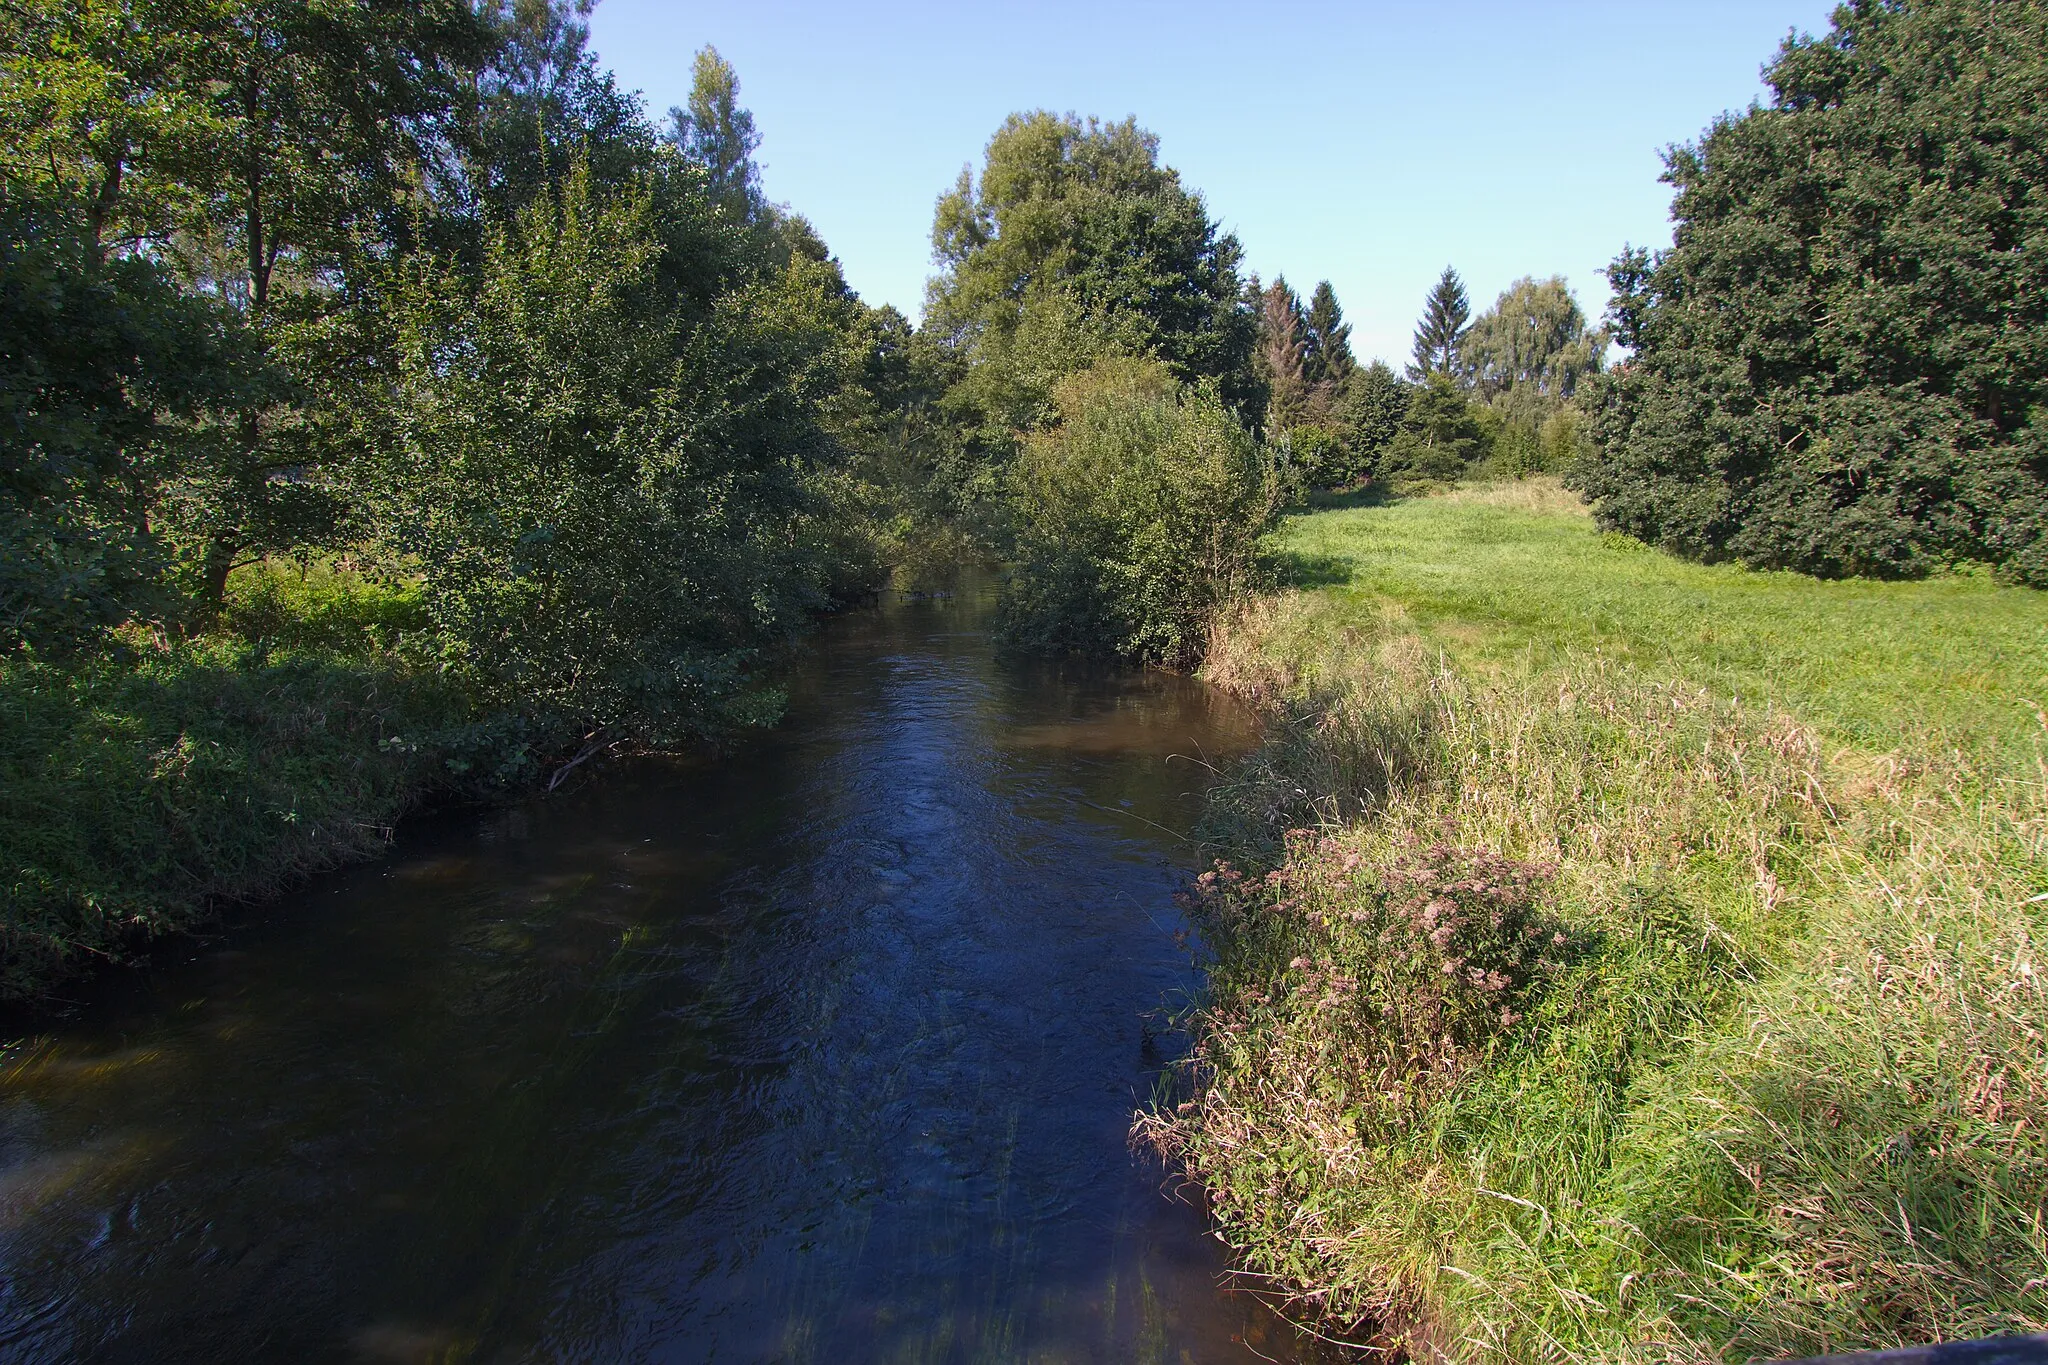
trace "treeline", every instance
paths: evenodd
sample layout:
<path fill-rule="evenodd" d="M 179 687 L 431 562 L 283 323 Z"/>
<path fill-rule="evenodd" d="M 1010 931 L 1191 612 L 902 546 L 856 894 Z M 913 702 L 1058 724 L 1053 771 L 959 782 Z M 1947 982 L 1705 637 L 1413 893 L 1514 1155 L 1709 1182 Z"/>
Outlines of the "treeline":
<path fill-rule="evenodd" d="M 861 306 L 805 220 L 765 203 L 751 157 L 756 139 L 728 65 L 701 53 L 691 102 L 660 128 L 594 64 L 576 8 L 565 3 L 296 5 L 111 3 L 28 6 L 7 58 L 0 299 L 15 337 L 8 359 L 0 645 L 48 656 L 130 622 L 189 636 L 220 621 L 236 570 L 285 557 L 344 553 L 361 572 L 413 585 L 432 648 L 478 697 L 658 737 L 717 728 L 744 699 L 761 653 L 866 570 L 838 527 L 840 480 L 879 444 L 907 322 Z"/>
<path fill-rule="evenodd" d="M 1607 343 L 1606 331 L 1591 326 L 1562 277 L 1519 279 L 1475 320 L 1463 282 L 1448 267 L 1426 298 L 1409 362 L 1401 376 L 1380 360 L 1361 367 L 1352 354 L 1340 306 L 1328 281 L 1318 284 L 1306 306 L 1282 277 L 1256 294 L 1260 320 L 1259 366 L 1269 392 L 1266 422 L 1308 488 L 1335 488 L 1375 481 L 1398 485 L 1451 481 L 1477 473 L 1511 477 L 1567 468 L 1585 449 L 1576 397 L 1585 380 L 1601 371 Z"/>
<path fill-rule="evenodd" d="M 952 437 L 948 510 L 995 554 L 1014 562 L 1001 625 L 1010 641 L 1038 650 L 1070 650 L 1184 665 L 1200 659 L 1213 613 L 1258 584 L 1257 542 L 1280 508 L 1313 492 L 1377 482 L 1414 487 L 1470 476 L 1564 469 L 1585 452 L 1575 395 L 1600 368 L 1606 346 L 1560 278 L 1519 280 L 1476 320 L 1457 275 L 1448 269 L 1427 300 L 1406 374 L 1354 357 L 1340 302 L 1327 281 L 1304 303 L 1282 277 L 1267 287 L 1242 269 L 1243 248 L 1210 217 L 1204 200 L 1158 159 L 1157 140 L 1130 121 L 1110 125 L 1039 112 L 1011 117 L 990 142 L 978 177 L 968 170 L 938 205 L 933 240 L 941 271 L 931 287 L 922 336 L 936 358 L 937 413 Z"/>
<path fill-rule="evenodd" d="M 909 321 L 860 302 L 805 219 L 764 199 L 734 72 L 708 48 L 697 57 L 690 102 L 656 122 L 586 52 L 588 0 L 361 0 L 325 7 L 246 0 L 37 0 L 10 8 L 0 67 L 0 710 L 1 995 L 35 991 L 61 966 L 184 923 L 220 897 L 261 893 L 294 871 L 375 846 L 381 828 L 425 792 L 549 781 L 600 747 L 688 742 L 775 718 L 778 660 L 815 611 L 870 590 L 919 517 L 903 467 L 926 396 Z"/>

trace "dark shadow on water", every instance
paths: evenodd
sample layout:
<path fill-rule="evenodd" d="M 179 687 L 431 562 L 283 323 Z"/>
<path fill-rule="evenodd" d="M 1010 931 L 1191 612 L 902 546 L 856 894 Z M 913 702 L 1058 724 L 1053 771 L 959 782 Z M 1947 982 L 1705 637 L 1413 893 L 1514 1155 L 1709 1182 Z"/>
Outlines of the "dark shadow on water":
<path fill-rule="evenodd" d="M 985 637 L 985 591 L 850 612 L 828 623 L 792 686 L 788 722 L 726 758 L 627 762 L 557 798 L 408 825 L 385 860 L 317 879 L 226 933 L 85 989 L 75 1011 L 0 1052 L 0 1361 L 1233 1361 L 1314 1359 L 1312 1345 L 1247 1296 L 1220 1291 L 1229 1266 L 1197 1210 L 1171 1199 L 1125 1146 L 1130 1117 L 1173 1058 L 1154 1021 L 1198 987 L 1171 894 L 1200 858 L 1185 836 L 1202 813 L 1207 767 L 1257 741 L 1248 716 L 1178 675 L 996 662 Z"/>

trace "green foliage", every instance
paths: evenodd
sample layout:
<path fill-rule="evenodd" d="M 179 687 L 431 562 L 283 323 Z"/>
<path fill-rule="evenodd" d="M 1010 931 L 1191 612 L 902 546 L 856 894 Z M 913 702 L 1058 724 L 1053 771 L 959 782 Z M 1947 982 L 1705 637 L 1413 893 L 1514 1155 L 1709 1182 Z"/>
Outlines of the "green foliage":
<path fill-rule="evenodd" d="M 1407 377 L 1419 385 L 1434 375 L 1460 377 L 1463 370 L 1462 348 L 1470 323 L 1470 307 L 1467 293 L 1455 270 L 1448 266 L 1426 297 L 1424 313 L 1417 327 Z"/>
<path fill-rule="evenodd" d="M 1634 1360 L 1769 1358 L 2032 1330 L 2048 1308 L 2037 1196 L 2048 1173 L 2048 1073 L 2038 1046 L 2048 995 L 2024 967 L 2048 925 L 2039 707 L 2044 598 L 1973 573 L 1914 583 L 1835 582 L 1677 561 L 1592 527 L 1583 508 L 1541 481 L 1292 520 L 1281 548 L 1343 569 L 1339 585 L 1253 608 L 1221 630 L 1208 666 L 1215 681 L 1277 702 L 1272 746 L 1223 793 L 1274 873 L 1243 877 L 1208 939 L 1217 954 L 1200 1023 L 1201 1079 L 1139 1128 L 1201 1177 L 1222 1228 L 1250 1264 L 1336 1316 L 1405 1326 L 1415 1355 L 1461 1342 L 1488 1358 Z M 1552 865 L 1540 904 L 1550 961 L 1493 970 L 1530 984 L 1498 1030 L 1445 1037 L 1425 972 L 1403 977 L 1400 955 L 1420 956 L 1417 866 L 1435 861 L 1443 916 L 1478 930 L 1504 866 Z M 1307 818 L 1325 827 L 1278 844 L 1274 834 Z"/>
<path fill-rule="evenodd" d="M 429 655 L 431 621 L 424 609 L 417 575 L 388 573 L 375 576 L 325 560 L 267 561 L 242 568 L 232 577 L 221 623 L 228 638 L 248 643 L 253 658 L 264 659 L 280 652 L 369 661 Z"/>
<path fill-rule="evenodd" d="M 490 28 L 495 46 L 477 74 L 475 102 L 454 132 L 458 155 L 446 176 L 429 179 L 435 216 L 423 224 L 434 249 L 474 261 L 480 256 L 485 228 L 510 223 L 521 209 L 580 165 L 605 184 L 649 172 L 658 140 L 634 97 L 622 91 L 588 51 L 588 16 L 595 0 L 487 0 L 478 6 Z"/>
<path fill-rule="evenodd" d="M 559 198 L 538 199 L 512 232 L 494 237 L 474 296 L 459 275 L 415 269 L 397 303 L 400 344 L 384 519 L 397 552 L 421 566 L 425 605 L 451 667 L 489 704 L 568 716 L 591 729 L 620 729 L 662 742 L 759 716 L 759 662 L 820 604 L 821 565 L 806 560 L 796 528 L 809 511 L 801 477 L 819 439 L 801 398 L 828 346 L 821 322 L 828 282 L 814 264 L 720 299 L 709 316 L 690 325 L 658 286 L 661 250 L 647 193 L 630 188 L 601 198 L 583 175 L 570 177 Z"/>
<path fill-rule="evenodd" d="M 1658 257 L 1626 251 L 1610 269 L 1616 339 L 1635 354 L 1595 387 L 1597 455 L 1575 475 L 1606 525 L 1683 554 L 1832 575 L 1913 576 L 1962 559 L 1998 563 L 2023 581 L 2048 585 L 2048 199 L 2048 17 L 2038 7 L 1979 0 L 1931 0 L 1907 5 L 1863 1 L 1838 8 L 1828 34 L 1788 41 L 1768 71 L 1772 103 L 1718 121 L 1698 144 L 1671 152 L 1665 178 L 1676 188 L 1674 248 Z"/>
<path fill-rule="evenodd" d="M 1516 479 L 1540 473 L 1561 474 L 1575 468 L 1590 452 L 1581 413 L 1574 403 L 1554 406 L 1546 415 L 1540 408 L 1535 414 L 1507 413 L 1490 404 L 1476 408 L 1485 446 L 1484 473 Z"/>
<path fill-rule="evenodd" d="M 1357 472 L 1353 453 L 1339 430 L 1319 424 L 1303 423 L 1287 429 L 1270 438 L 1269 443 L 1275 453 L 1280 475 L 1290 498 L 1297 498 L 1303 489 L 1324 489 L 1342 486 L 1354 481 Z"/>
<path fill-rule="evenodd" d="M 1443 482 L 1457 479 L 1486 454 L 1485 434 L 1469 400 L 1448 373 L 1434 369 L 1413 390 L 1397 432 L 1388 446 L 1380 473 L 1385 477 Z"/>
<path fill-rule="evenodd" d="M 1601 369 L 1606 343 L 1605 335 L 1589 330 L 1585 318 L 1562 276 L 1539 282 L 1525 277 L 1503 292 L 1492 309 L 1478 318 L 1469 329 L 1462 347 L 1461 361 L 1479 398 L 1514 418 L 1534 426 L 1573 397 L 1582 383 Z"/>
<path fill-rule="evenodd" d="M 1330 283 L 1320 282 L 1307 309 L 1281 278 L 1257 296 L 1260 306 L 1258 369 L 1269 395 L 1266 429 L 1282 454 L 1290 482 L 1304 488 L 1324 489 L 1348 486 L 1375 476 L 1407 406 L 1406 390 L 1382 363 L 1360 370 L 1349 348 L 1349 329 Z"/>
<path fill-rule="evenodd" d="M 1357 365 L 1349 344 L 1350 326 L 1343 321 L 1342 310 L 1331 285 L 1327 280 L 1317 283 L 1304 319 L 1305 341 L 1304 376 L 1311 385 L 1329 385 L 1340 388 L 1347 382 Z"/>
<path fill-rule="evenodd" d="M 0 837 L 0 993 L 26 992 L 68 964 L 195 921 L 216 897 L 264 893 L 295 871 L 374 848 L 383 823 L 429 792 L 526 782 L 572 743 L 682 743 L 774 716 L 774 663 L 814 608 L 873 589 L 889 556 L 958 549 L 946 517 L 996 502 L 986 469 L 962 468 L 951 428 L 931 415 L 958 368 L 899 317 L 862 306 L 808 222 L 760 203 L 753 134 L 731 70 L 706 49 L 682 147 L 663 140 L 587 51 L 589 0 L 445 0 L 309 5 L 249 0 L 33 0 L 10 7 L 0 48 L 0 417 L 15 437 L 0 448 Z"/>
<path fill-rule="evenodd" d="M 1201 657 L 1213 614 L 1255 583 L 1258 539 L 1271 520 L 1277 490 L 1271 461 L 1211 387 L 1185 388 L 1157 361 L 1109 359 L 1057 385 L 1058 424 L 1031 436 L 1012 473 L 1021 560 L 1005 591 L 998 628 L 1011 645 L 1041 652 L 1081 652 L 1184 666 Z"/>
<path fill-rule="evenodd" d="M 384 828 L 448 772 L 442 764 L 465 714 L 457 697 L 384 658 L 353 660 L 292 651 L 262 652 L 226 640 L 158 647 L 136 640 L 128 650 L 64 666 L 17 657 L 0 661 L 0 999 L 17 999 L 47 987 L 58 972 L 84 958 L 114 957 L 147 936 L 192 926 L 221 898 L 267 894 L 292 875 L 382 847 Z"/>
<path fill-rule="evenodd" d="M 232 365 L 206 379 L 218 402 L 189 412 L 177 458 L 156 461 L 147 486 L 132 491 L 133 517 L 167 553 L 165 582 L 192 601 L 185 615 L 200 624 L 217 609 L 230 571 L 241 560 L 327 538 L 342 514 L 319 472 L 326 455 L 314 399 L 318 378 L 293 365 L 296 335 L 334 308 L 351 266 L 371 244 L 405 245 L 403 200 L 420 166 L 442 160 L 464 85 L 489 50 L 489 29 L 463 0 L 314 7 L 257 0 L 133 0 L 56 6 L 38 1 L 16 7 L 0 83 L 0 128 L 10 177 L 40 199 L 71 212 L 89 270 L 112 259 L 161 261 L 191 294 L 225 305 L 242 323 Z"/>
<path fill-rule="evenodd" d="M 1406 419 L 1415 389 L 1378 360 L 1363 368 L 1355 369 L 1336 395 L 1331 416 L 1346 455 L 1345 467 L 1331 471 L 1334 476 L 1329 486 L 1342 486 L 1379 476 L 1387 466 L 1387 454 Z"/>
<path fill-rule="evenodd" d="M 104 259 L 67 205 L 42 202 L 0 181 L 0 329 L 10 340 L 0 358 L 0 420 L 10 435 L 0 446 L 0 652 L 24 643 L 45 649 L 88 639 L 96 628 L 168 608 L 162 577 L 167 548 L 151 514 L 159 509 L 162 485 L 207 452 L 190 429 L 191 418 L 237 403 L 249 386 L 250 352 L 233 316 L 208 301 L 179 292 L 156 264 L 132 257 Z"/>
<path fill-rule="evenodd" d="M 972 361 L 954 400 L 997 446 L 1049 415 L 1053 384 L 1107 354 L 1153 354 L 1182 381 L 1214 380 L 1226 401 L 1241 408 L 1256 396 L 1250 367 L 1254 321 L 1240 304 L 1239 244 L 1212 220 L 1200 195 L 1183 187 L 1177 172 L 1158 163 L 1156 138 L 1129 121 L 1109 125 L 1039 112 L 1010 116 L 989 143 L 979 180 L 967 171 L 938 204 L 932 238 L 942 272 L 931 284 L 925 324 Z"/>
<path fill-rule="evenodd" d="M 692 87 L 687 106 L 671 109 L 672 137 L 687 159 L 704 170 L 711 197 L 725 211 L 743 221 L 759 217 L 767 208 L 753 157 L 760 141 L 751 113 L 737 104 L 738 82 L 735 70 L 709 45 L 694 57 Z"/>

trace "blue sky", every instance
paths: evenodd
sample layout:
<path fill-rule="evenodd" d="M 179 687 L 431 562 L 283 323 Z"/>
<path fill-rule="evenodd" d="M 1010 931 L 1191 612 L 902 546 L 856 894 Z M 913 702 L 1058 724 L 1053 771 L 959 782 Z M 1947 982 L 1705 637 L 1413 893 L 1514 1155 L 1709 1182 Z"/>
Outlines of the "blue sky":
<path fill-rule="evenodd" d="M 1319 278 L 1333 281 L 1362 355 L 1404 359 L 1423 294 L 1447 263 L 1461 271 L 1478 311 L 1519 275 L 1565 274 L 1593 316 L 1606 301 L 1599 270 L 1624 243 L 1667 244 L 1669 191 L 1658 182 L 1660 149 L 1762 94 L 1759 70 L 1789 30 L 1824 30 L 1830 5 L 1812 0 L 1646 0 L 1543 4 L 1458 0 L 1429 4 L 961 4 L 603 0 L 592 18 L 593 49 L 657 113 L 685 99 L 693 51 L 710 42 L 735 66 L 761 135 L 765 190 L 813 220 L 864 298 L 918 314 L 929 273 L 932 204 L 1010 111 L 1039 107 L 1117 118 L 1134 113 L 1267 279 L 1281 272 L 1305 294 Z"/>

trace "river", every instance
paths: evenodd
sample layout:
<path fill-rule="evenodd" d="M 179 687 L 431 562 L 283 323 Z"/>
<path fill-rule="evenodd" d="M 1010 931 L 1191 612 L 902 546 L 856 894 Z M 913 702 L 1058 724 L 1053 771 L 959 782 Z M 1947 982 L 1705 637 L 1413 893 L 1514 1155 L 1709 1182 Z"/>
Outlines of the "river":
<path fill-rule="evenodd" d="M 15 1361 L 1236 1361 L 1305 1359 L 1292 1334 L 1248 1295 L 1224 1292 L 1225 1256 L 1161 1171 L 1126 1150 L 1126 1126 L 1178 1046 L 1163 1020 L 1197 983 L 1171 892 L 1198 856 L 1187 840 L 1211 762 L 1244 750 L 1255 729 L 1230 702 L 1181 677 L 999 663 L 986 640 L 986 592 L 892 604 L 828 621 L 794 681 L 786 723 L 724 758 L 623 762 L 556 798 L 412 822 L 383 861 L 320 877 L 213 937 L 79 987 L 71 1007 L 0 1051 L 0 1360 Z"/>

